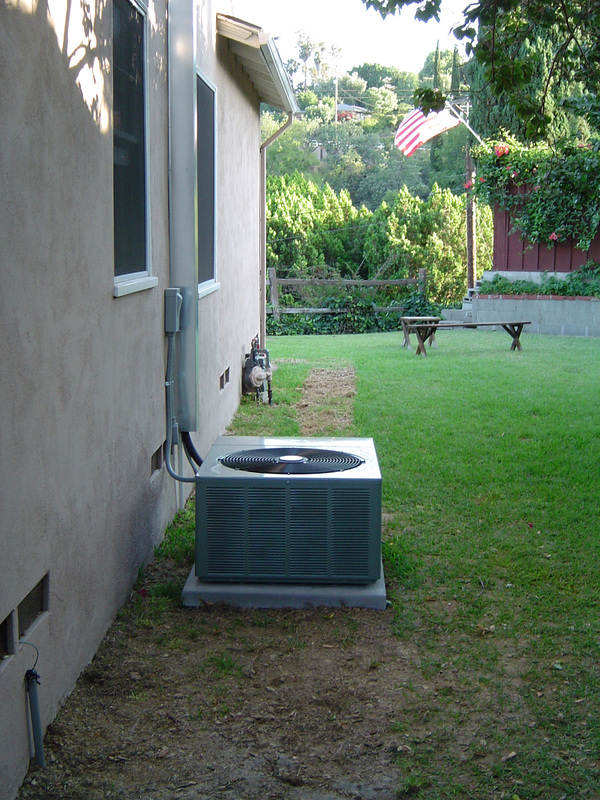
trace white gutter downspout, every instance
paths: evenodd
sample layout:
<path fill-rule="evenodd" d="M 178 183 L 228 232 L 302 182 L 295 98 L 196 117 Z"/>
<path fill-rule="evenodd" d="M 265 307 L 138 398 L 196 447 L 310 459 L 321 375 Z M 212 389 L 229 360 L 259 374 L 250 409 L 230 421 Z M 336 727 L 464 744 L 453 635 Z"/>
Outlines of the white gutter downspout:
<path fill-rule="evenodd" d="M 259 348 L 266 348 L 266 154 L 267 148 L 282 134 L 290 127 L 294 120 L 295 112 L 289 111 L 287 122 L 265 141 L 260 147 L 260 190 L 261 194 L 260 205 L 260 266 L 259 271 L 260 317 Z"/>

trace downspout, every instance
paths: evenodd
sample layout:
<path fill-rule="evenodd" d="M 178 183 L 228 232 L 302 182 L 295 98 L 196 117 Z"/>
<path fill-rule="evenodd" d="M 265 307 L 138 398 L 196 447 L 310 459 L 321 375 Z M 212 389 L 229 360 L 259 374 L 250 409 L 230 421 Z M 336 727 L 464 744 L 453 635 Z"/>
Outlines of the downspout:
<path fill-rule="evenodd" d="M 289 111 L 287 122 L 265 141 L 260 147 L 260 191 L 261 195 L 260 204 L 260 271 L 259 279 L 260 305 L 260 320 L 259 347 L 263 349 L 266 347 L 266 152 L 268 147 L 283 133 L 290 127 L 294 120 L 294 111 Z"/>

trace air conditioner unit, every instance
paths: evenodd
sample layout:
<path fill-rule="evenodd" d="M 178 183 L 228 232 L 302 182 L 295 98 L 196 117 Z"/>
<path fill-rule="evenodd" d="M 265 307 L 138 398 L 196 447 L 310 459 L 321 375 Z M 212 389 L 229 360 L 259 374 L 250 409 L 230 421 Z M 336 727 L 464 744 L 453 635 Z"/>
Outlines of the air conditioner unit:
<path fill-rule="evenodd" d="M 373 440 L 353 438 L 301 438 L 225 437 L 218 438 L 196 475 L 196 577 L 202 581 L 296 584 L 365 584 L 378 580 L 381 572 L 381 477 Z"/>

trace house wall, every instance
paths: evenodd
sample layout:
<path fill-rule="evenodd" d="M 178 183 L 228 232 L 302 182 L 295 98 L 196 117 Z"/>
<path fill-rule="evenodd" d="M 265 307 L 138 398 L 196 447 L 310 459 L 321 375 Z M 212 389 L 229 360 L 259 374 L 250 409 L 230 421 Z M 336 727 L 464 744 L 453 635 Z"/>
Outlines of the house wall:
<path fill-rule="evenodd" d="M 149 109 L 151 262 L 159 286 L 117 298 L 113 297 L 113 238 L 110 40 L 112 3 L 97 4 L 91 32 L 84 25 L 79 5 L 60 0 L 11 0 L 0 5 L 0 172 L 3 198 L 0 225 L 2 288 L 0 303 L 0 620 L 4 651 L 0 650 L 0 799 L 13 798 L 26 770 L 31 751 L 24 676 L 37 657 L 33 648 L 19 640 L 17 609 L 29 592 L 47 575 L 46 609 L 23 637 L 38 648 L 42 725 L 50 723 L 130 591 L 140 565 L 149 559 L 177 507 L 177 488 L 163 468 L 151 472 L 151 457 L 165 441 L 163 291 L 169 284 L 167 35 L 166 0 L 150 3 Z M 200 430 L 193 438 L 202 455 L 225 428 L 239 401 L 243 357 L 259 327 L 258 267 L 259 255 L 259 103 L 248 81 L 214 33 L 215 14 L 231 4 L 201 0 L 198 17 L 201 67 L 218 88 L 218 289 L 198 301 L 200 320 Z M 230 382 L 221 390 L 218 379 L 229 368 Z"/>

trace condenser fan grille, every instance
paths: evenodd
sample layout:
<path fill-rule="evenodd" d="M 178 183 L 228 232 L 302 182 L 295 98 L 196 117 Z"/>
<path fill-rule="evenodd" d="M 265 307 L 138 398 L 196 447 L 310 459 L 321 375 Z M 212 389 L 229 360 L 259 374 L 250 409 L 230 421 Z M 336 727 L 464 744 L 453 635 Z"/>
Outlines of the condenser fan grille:
<path fill-rule="evenodd" d="M 315 449 L 300 447 L 285 447 L 281 448 L 264 448 L 238 451 L 219 458 L 221 464 L 232 469 L 256 473 L 275 474 L 312 474 L 336 472 L 352 469 L 364 463 L 364 459 L 358 456 L 344 452 L 324 449 Z"/>

